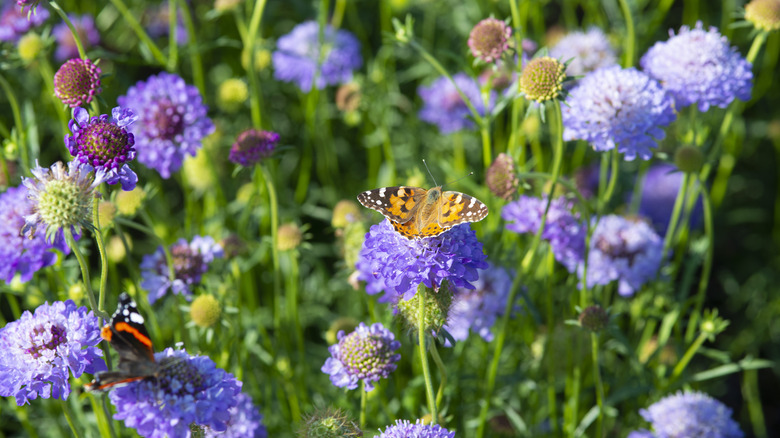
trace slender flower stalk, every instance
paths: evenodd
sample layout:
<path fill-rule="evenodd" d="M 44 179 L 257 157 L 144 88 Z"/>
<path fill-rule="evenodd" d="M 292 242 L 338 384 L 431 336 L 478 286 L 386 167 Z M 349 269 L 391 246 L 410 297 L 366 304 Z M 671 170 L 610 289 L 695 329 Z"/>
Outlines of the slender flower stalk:
<path fill-rule="evenodd" d="M 425 383 L 426 397 L 431 417 L 431 424 L 438 424 L 438 413 L 436 399 L 434 395 L 433 384 L 427 355 L 426 340 L 427 342 L 425 310 L 426 301 L 425 297 L 421 297 L 418 301 L 419 305 L 418 324 L 417 328 L 418 336 L 418 342 L 421 365 Z M 423 295 L 431 292 L 429 288 L 421 287 Z"/>

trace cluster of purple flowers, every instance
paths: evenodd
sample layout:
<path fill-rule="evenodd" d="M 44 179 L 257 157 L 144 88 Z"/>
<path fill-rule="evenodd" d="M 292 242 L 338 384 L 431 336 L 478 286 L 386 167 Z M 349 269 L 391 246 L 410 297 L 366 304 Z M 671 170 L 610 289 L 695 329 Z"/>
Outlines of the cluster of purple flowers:
<path fill-rule="evenodd" d="M 559 40 L 549 51 L 549 56 L 558 59 L 563 62 L 569 62 L 566 71 L 568 76 L 581 76 L 601 68 L 617 64 L 617 58 L 614 50 L 607 37 L 601 29 L 593 27 L 586 32 L 579 31 L 571 32 Z"/>
<path fill-rule="evenodd" d="M 699 392 L 678 392 L 677 394 L 663 398 L 648 408 L 639 411 L 644 419 L 652 424 L 652 431 L 642 430 L 631 432 L 627 438 L 676 438 L 699 437 L 722 438 L 742 438 L 744 434 L 737 423 L 731 418 L 731 409 L 712 397 Z"/>
<path fill-rule="evenodd" d="M 468 338 L 470 330 L 489 342 L 493 340 L 492 328 L 497 318 L 504 314 L 507 300 L 512 284 L 512 279 L 509 272 L 502 268 L 492 265 L 486 269 L 480 271 L 479 279 L 473 283 L 475 289 L 459 288 L 455 291 L 447 322 L 444 327 L 455 341 L 464 341 Z"/>
<path fill-rule="evenodd" d="M 23 35 L 32 28 L 40 26 L 49 18 L 50 14 L 46 8 L 37 8 L 28 18 L 28 13 L 24 11 L 12 1 L 5 1 L 0 11 L 0 42 L 15 42 Z"/>
<path fill-rule="evenodd" d="M 329 347 L 330 356 L 320 370 L 330 375 L 331 382 L 338 387 L 344 387 L 351 390 L 357 389 L 359 380 L 363 382 L 366 392 L 374 389 L 375 382 L 388 377 L 396 368 L 401 355 L 395 352 L 400 348 L 400 342 L 396 340 L 394 334 L 380 323 L 376 323 L 368 326 L 361 322 L 352 333 L 346 334 L 341 330 L 337 333 L 338 343 Z"/>

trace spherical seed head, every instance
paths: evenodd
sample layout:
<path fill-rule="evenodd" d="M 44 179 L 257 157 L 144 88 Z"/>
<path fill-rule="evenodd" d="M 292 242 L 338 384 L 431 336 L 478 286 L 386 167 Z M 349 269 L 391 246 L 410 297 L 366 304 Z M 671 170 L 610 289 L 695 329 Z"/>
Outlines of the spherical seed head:
<path fill-rule="evenodd" d="M 53 242 L 56 232 L 62 229 L 80 231 L 82 225 L 91 229 L 92 202 L 93 198 L 98 195 L 94 189 L 103 182 L 104 174 L 101 170 L 92 178 L 90 172 L 92 168 L 70 161 L 67 170 L 61 162 L 56 163 L 49 169 L 45 169 L 38 166 L 31 171 L 36 178 L 24 178 L 23 183 L 28 189 L 28 198 L 33 201 L 33 213 L 25 218 L 26 223 L 21 231 L 31 237 L 39 224 L 46 226 L 46 239 Z"/>
<path fill-rule="evenodd" d="M 331 223 L 334 228 L 343 228 L 352 223 L 360 220 L 361 216 L 361 208 L 353 201 L 344 199 L 338 202 L 334 208 Z"/>
<path fill-rule="evenodd" d="M 745 5 L 745 19 L 753 24 L 757 30 L 772 31 L 780 29 L 780 0 L 754 0 Z"/>
<path fill-rule="evenodd" d="M 118 191 L 115 200 L 119 214 L 130 216 L 134 216 L 143 203 L 146 197 L 146 193 L 144 189 L 138 186 L 130 191 Z"/>
<path fill-rule="evenodd" d="M 565 65 L 556 59 L 546 56 L 531 60 L 522 71 L 520 79 L 520 91 L 525 94 L 526 98 L 540 103 L 557 98 L 560 94 L 562 90 L 562 85 L 566 76 L 565 71 Z"/>
<path fill-rule="evenodd" d="M 437 333 L 446 324 L 452 304 L 453 298 L 453 291 L 446 279 L 436 291 L 428 288 L 422 284 L 418 287 L 418 291 L 413 297 L 408 300 L 400 299 L 397 303 L 396 308 L 410 329 L 416 331 L 419 326 L 421 299 L 425 299 L 425 308 L 422 316 L 426 333 L 432 332 Z"/>
<path fill-rule="evenodd" d="M 228 160 L 247 167 L 255 164 L 271 156 L 279 140 L 279 134 L 274 132 L 254 129 L 250 129 L 243 132 L 237 137 L 236 142 L 232 145 Z"/>
<path fill-rule="evenodd" d="M 584 309 L 579 316 L 579 321 L 581 326 L 593 332 L 597 332 L 605 328 L 609 321 L 609 316 L 604 308 L 598 305 L 593 305 Z"/>
<path fill-rule="evenodd" d="M 200 327 L 206 328 L 211 326 L 218 322 L 221 314 L 221 308 L 218 300 L 211 295 L 205 294 L 207 295 L 200 295 L 194 299 L 191 305 L 190 312 L 191 319 Z"/>
<path fill-rule="evenodd" d="M 486 177 L 486 184 L 493 194 L 506 200 L 510 199 L 515 192 L 519 182 L 514 172 L 514 163 L 511 156 L 501 152 L 496 158 L 489 168 Z"/>
<path fill-rule="evenodd" d="M 29 62 L 35 59 L 44 47 L 42 38 L 36 33 L 32 32 L 26 34 L 19 39 L 17 48 L 20 57 L 24 62 Z"/>
<path fill-rule="evenodd" d="M 101 69 L 88 59 L 70 59 L 63 64 L 54 75 L 54 88 L 55 96 L 59 99 L 66 105 L 73 108 L 88 104 L 93 100 L 94 96 L 101 92 Z"/>
<path fill-rule="evenodd" d="M 679 148 L 675 153 L 674 161 L 676 165 L 682 172 L 689 173 L 695 173 L 700 170 L 704 162 L 704 157 L 701 149 L 695 146 L 686 145 Z"/>
<path fill-rule="evenodd" d="M 248 98 L 249 93 L 247 85 L 242 79 L 231 78 L 226 80 L 220 84 L 218 91 L 218 104 L 220 108 L 231 113 L 237 111 Z"/>
<path fill-rule="evenodd" d="M 300 244 L 303 237 L 301 229 L 295 224 L 290 223 L 279 226 L 277 240 L 277 248 L 281 251 L 291 250 L 297 248 Z"/>
<path fill-rule="evenodd" d="M 298 435 L 303 438 L 351 438 L 362 437 L 363 434 L 356 422 L 346 414 L 343 410 L 330 408 L 318 408 L 314 413 L 307 415 L 301 428 L 298 432 Z"/>
<path fill-rule="evenodd" d="M 349 82 L 351 83 L 344 84 L 339 87 L 336 94 L 336 105 L 339 110 L 345 112 L 350 112 L 355 111 L 359 108 L 361 101 L 361 88 L 359 84 L 355 82 Z"/>
<path fill-rule="evenodd" d="M 503 21 L 493 18 L 488 18 L 479 22 L 471 31 L 468 41 L 468 45 L 474 57 L 482 60 L 488 63 L 494 62 L 501 58 L 502 54 L 509 49 L 509 43 L 512 33 L 512 29 Z"/>

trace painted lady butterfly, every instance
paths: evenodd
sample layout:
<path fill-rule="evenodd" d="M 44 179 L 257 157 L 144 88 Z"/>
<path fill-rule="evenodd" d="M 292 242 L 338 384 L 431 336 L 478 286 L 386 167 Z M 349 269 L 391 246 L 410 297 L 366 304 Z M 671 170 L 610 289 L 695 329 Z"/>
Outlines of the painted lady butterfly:
<path fill-rule="evenodd" d="M 455 191 L 442 191 L 440 186 L 427 190 L 419 187 L 396 186 L 380 188 L 363 192 L 358 195 L 359 202 L 364 206 L 378 211 L 388 218 L 397 232 L 408 239 L 416 239 L 437 236 L 453 226 L 466 222 L 478 222 L 487 216 L 488 210 L 485 204 L 474 197 Z"/>

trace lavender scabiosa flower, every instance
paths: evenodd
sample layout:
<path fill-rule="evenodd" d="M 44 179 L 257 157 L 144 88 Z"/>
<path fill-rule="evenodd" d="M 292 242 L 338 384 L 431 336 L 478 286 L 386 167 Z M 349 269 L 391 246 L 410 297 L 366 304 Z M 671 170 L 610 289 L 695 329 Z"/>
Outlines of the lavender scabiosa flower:
<path fill-rule="evenodd" d="M 172 245 L 170 249 L 173 261 L 174 277 L 172 281 L 169 277 L 169 268 L 166 262 L 165 253 L 161 246 L 154 254 L 144 256 L 141 263 L 142 275 L 141 287 L 149 291 L 148 299 L 150 304 L 163 297 L 169 289 L 174 294 L 182 294 L 189 300 L 192 295 L 192 287 L 200 282 L 203 274 L 207 272 L 209 264 L 216 258 L 223 256 L 223 249 L 209 236 L 195 236 L 191 242 L 182 238 Z"/>
<path fill-rule="evenodd" d="M 146 11 L 143 22 L 149 35 L 154 38 L 165 37 L 169 36 L 170 28 L 169 20 L 170 12 L 170 8 L 168 2 L 157 6 L 149 6 Z M 183 20 L 181 13 L 177 13 L 176 36 L 176 44 L 182 46 L 186 44 L 188 40 L 188 33 Z"/>
<path fill-rule="evenodd" d="M 548 211 L 544 230 L 540 236 L 549 242 L 555 258 L 566 267 L 569 272 L 573 272 L 584 257 L 587 228 L 576 213 L 572 212 L 572 203 L 561 197 L 553 200 Z M 518 200 L 508 204 L 502 209 L 502 219 L 513 222 L 506 224 L 506 229 L 519 233 L 536 233 L 539 228 L 547 206 L 547 200 L 535 197 L 521 196 Z"/>
<path fill-rule="evenodd" d="M 90 374 L 107 369 L 102 357 L 102 350 L 97 346 L 101 340 L 100 331 L 97 317 L 85 307 L 78 307 L 71 299 L 64 302 L 45 303 L 37 308 L 34 313 L 26 310 L 18 320 L 9 323 L 0 330 L 0 348 L 4 352 L 0 357 L 0 396 L 14 396 L 19 407 L 39 397 L 66 400 L 71 390 L 69 382 L 70 373 L 77 378 L 86 372 Z"/>
<path fill-rule="evenodd" d="M 236 408 L 239 402 L 242 383 L 231 374 L 219 369 L 211 359 L 205 356 L 190 355 L 186 351 L 169 348 L 154 355 L 161 367 L 155 379 L 143 379 L 115 389 L 108 395 L 117 412 L 113 418 L 117 420 L 123 420 L 127 427 L 135 429 L 141 437 L 169 437 L 189 436 L 190 428 L 195 427 L 216 432 L 225 432 L 231 420 L 231 409 Z"/>
<path fill-rule="evenodd" d="M 54 79 L 54 95 L 66 105 L 73 108 L 90 103 L 96 95 L 101 92 L 101 69 L 88 59 L 75 58 L 69 60 L 62 65 L 55 74 Z"/>
<path fill-rule="evenodd" d="M 571 76 L 580 76 L 604 67 L 616 65 L 617 61 L 615 51 L 604 33 L 601 29 L 594 27 L 585 32 L 579 31 L 571 32 L 557 42 L 550 50 L 548 55 L 564 62 L 571 60 L 567 67 L 567 73 Z"/>
<path fill-rule="evenodd" d="M 105 183 L 112 184 L 120 183 L 124 191 L 129 191 L 135 188 L 138 178 L 127 163 L 135 158 L 136 154 L 134 135 L 129 132 L 131 125 L 139 118 L 131 108 L 114 107 L 110 117 L 106 114 L 90 118 L 88 113 L 85 109 L 78 107 L 73 110 L 73 118 L 68 125 L 73 135 L 65 135 L 65 143 L 76 161 L 104 171 L 105 175 Z"/>
<path fill-rule="evenodd" d="M 167 179 L 180 168 L 186 155 L 194 156 L 202 144 L 202 138 L 214 132 L 215 126 L 207 116 L 207 107 L 203 104 L 201 94 L 195 86 L 187 85 L 182 77 L 167 73 L 160 73 L 136 84 L 128 89 L 127 94 L 118 98 L 118 102 L 121 107 L 133 108 L 140 116 L 139 121 L 130 128 L 135 137 L 138 159 L 141 163 L 158 171 L 163 178 Z"/>
<path fill-rule="evenodd" d="M 46 239 L 51 243 L 59 230 L 66 230 L 75 234 L 80 232 L 82 226 L 92 230 L 92 199 L 100 194 L 95 190 L 105 179 L 105 173 L 103 169 L 97 169 L 93 177 L 91 166 L 82 164 L 75 161 L 68 162 L 67 170 L 61 162 L 57 162 L 49 168 L 41 168 L 36 162 L 36 167 L 31 170 L 35 178 L 23 178 L 23 184 L 28 190 L 28 197 L 33 203 L 33 212 L 25 217 L 25 224 L 21 232 L 30 236 L 34 236 L 38 225 L 46 226 Z"/>
<path fill-rule="evenodd" d="M 429 86 L 422 86 L 418 87 L 418 93 L 423 102 L 423 106 L 419 112 L 420 119 L 437 126 L 442 134 L 447 134 L 464 129 L 472 129 L 476 125 L 470 118 L 471 114 L 466 104 L 456 88 L 455 83 L 469 100 L 480 115 L 484 115 L 486 111 L 477 81 L 463 73 L 458 73 L 452 76 L 455 84 L 445 76 L 440 77 Z M 491 91 L 488 104 L 488 110 L 492 109 L 495 101 L 495 92 Z"/>
<path fill-rule="evenodd" d="M 439 425 L 430 425 L 422 424 L 419 420 L 415 423 L 411 423 L 406 420 L 396 420 L 395 424 L 387 427 L 377 438 L 407 438 L 411 437 L 418 438 L 455 438 L 455 432 L 450 432 Z"/>
<path fill-rule="evenodd" d="M 54 264 L 57 260 L 57 254 L 51 249 L 56 249 L 67 254 L 69 249 L 61 235 L 56 236 L 53 243 L 47 242 L 43 232 L 33 233 L 30 239 L 20 234 L 25 222 L 25 217 L 33 213 L 33 204 L 27 197 L 27 190 L 23 187 L 11 187 L 5 192 L 0 195 L 0 225 L 0 280 L 10 283 L 17 273 L 21 282 L 26 282 L 32 279 L 34 273 L 43 268 Z"/>
<path fill-rule="evenodd" d="M 512 29 L 503 21 L 493 18 L 488 18 L 481 21 L 471 30 L 467 44 L 470 49 L 473 56 L 487 63 L 491 63 L 500 59 L 504 52 L 509 49 L 509 44 L 512 33 Z"/>
<path fill-rule="evenodd" d="M 486 342 L 491 342 L 494 336 L 492 328 L 497 318 L 503 315 L 512 283 L 509 271 L 492 265 L 485 270 L 481 270 L 479 279 L 474 282 L 475 289 L 471 290 L 463 288 L 456 289 L 447 322 L 444 327 L 455 341 L 465 341 L 468 337 L 470 330 L 483 338 Z"/>
<path fill-rule="evenodd" d="M 271 156 L 279 140 L 279 134 L 274 132 L 255 129 L 250 129 L 243 132 L 237 137 L 236 142 L 232 145 L 229 156 L 229 160 L 237 164 L 247 167 L 251 166 Z"/>
<path fill-rule="evenodd" d="M 643 182 L 638 214 L 649 219 L 657 232 L 661 234 L 665 233 L 668 226 L 674 205 L 683 181 L 684 175 L 672 164 L 662 163 L 653 166 L 648 169 Z M 694 227 L 698 226 L 702 218 L 703 207 L 701 198 L 698 198 L 689 220 L 689 226 Z"/>
<path fill-rule="evenodd" d="M 652 424 L 652 432 L 645 430 L 633 432 L 628 437 L 643 438 L 682 438 L 697 437 L 720 438 L 742 438 L 744 434 L 737 423 L 731 418 L 732 410 L 717 400 L 701 392 L 678 392 L 677 394 L 665 397 L 648 408 L 639 411 L 644 419 Z"/>
<path fill-rule="evenodd" d="M 429 288 L 438 288 L 445 279 L 453 286 L 475 289 L 471 283 L 479 278 L 478 270 L 487 268 L 486 256 L 482 248 L 482 243 L 477 240 L 475 232 L 466 224 L 458 225 L 437 236 L 414 240 L 407 239 L 395 231 L 387 219 L 372 226 L 367 234 L 356 263 L 356 268 L 359 273 L 358 279 L 367 281 L 366 290 L 368 294 L 374 294 L 384 291 L 384 296 L 379 300 L 384 302 L 393 301 L 399 297 L 407 300 L 415 294 L 420 283 Z"/>
<path fill-rule="evenodd" d="M 224 432 L 217 432 L 210 428 L 205 429 L 205 436 L 209 438 L 214 438 L 218 437 L 227 438 L 267 438 L 267 431 L 262 421 L 263 417 L 254 405 L 251 397 L 242 392 L 237 395 L 237 404 L 227 410 L 230 417 L 226 424 L 227 428 Z"/>
<path fill-rule="evenodd" d="M 589 142 L 596 151 L 605 151 L 617 148 L 618 152 L 623 153 L 626 161 L 631 161 L 638 157 L 647 161 L 652 155 L 652 148 L 657 147 L 657 140 L 663 139 L 665 134 L 662 128 L 675 120 L 676 116 L 673 106 L 673 100 L 656 81 L 633 68 L 623 69 L 618 66 L 613 66 L 600 69 L 585 76 L 570 93 L 567 104 L 562 106 L 564 130 L 563 137 L 567 141 L 581 139 Z"/>
<path fill-rule="evenodd" d="M 65 23 L 61 22 L 53 28 L 52 33 L 57 43 L 57 48 L 54 55 L 56 60 L 61 61 L 71 58 L 79 58 L 78 48 L 72 33 Z M 90 47 L 100 44 L 100 35 L 95 25 L 93 17 L 87 14 L 80 16 L 69 15 L 68 16 L 76 30 L 85 51 L 89 50 Z"/>
<path fill-rule="evenodd" d="M 301 91 L 308 92 L 312 87 L 313 82 L 316 88 L 321 89 L 328 85 L 337 85 L 349 82 L 352 78 L 353 72 L 362 66 L 362 58 L 360 52 L 360 43 L 354 35 L 343 29 L 335 30 L 329 25 L 324 28 L 322 46 L 319 40 L 319 24 L 315 21 L 307 21 L 298 25 L 289 33 L 279 38 L 277 42 L 277 50 L 273 53 L 274 77 L 278 80 L 297 84 Z M 326 53 L 322 56 L 320 51 L 323 47 Z"/>
<path fill-rule="evenodd" d="M 31 14 L 26 13 L 11 1 L 5 1 L 0 12 L 0 41 L 11 42 L 15 42 L 32 28 L 40 26 L 49 18 L 50 14 L 46 8 L 38 8 Z"/>
<path fill-rule="evenodd" d="M 617 215 L 602 216 L 596 224 L 590 243 L 587 271 L 587 287 L 606 284 L 618 280 L 618 293 L 623 296 L 631 296 L 648 281 L 655 277 L 660 267 L 662 260 L 663 243 L 661 237 L 644 221 L 633 221 Z M 578 266 L 578 274 L 581 280 L 584 272 L 583 264 Z"/>
<path fill-rule="evenodd" d="M 751 64 L 744 59 L 734 47 L 730 46 L 727 38 L 720 35 L 716 28 L 712 27 L 705 31 L 701 22 L 697 22 L 696 26 L 693 30 L 683 25 L 677 35 L 670 29 L 670 40 L 663 42 L 658 42 L 640 59 L 640 65 L 647 74 L 662 83 L 664 88 L 674 97 L 678 109 L 697 103 L 699 111 L 707 111 L 711 105 L 724 108 L 736 98 L 747 101 L 751 95 L 753 74 Z"/>
<path fill-rule="evenodd" d="M 400 354 L 394 352 L 400 348 L 400 342 L 396 340 L 394 334 L 380 323 L 374 323 L 370 327 L 361 322 L 352 333 L 346 334 L 342 330 L 337 333 L 338 343 L 329 347 L 330 356 L 320 370 L 330 375 L 331 382 L 338 387 L 345 387 L 351 390 L 358 388 L 358 382 L 362 381 L 367 392 L 374 389 L 374 384 L 382 378 L 387 378 L 391 372 L 395 370 L 400 359 Z"/>

